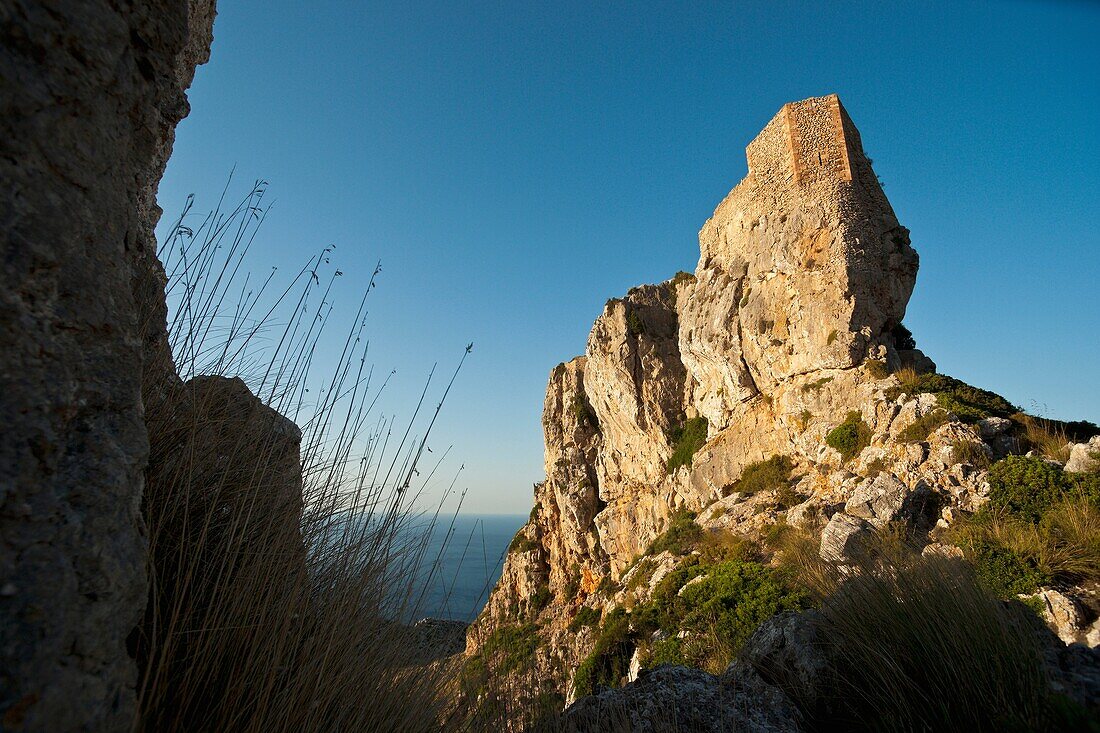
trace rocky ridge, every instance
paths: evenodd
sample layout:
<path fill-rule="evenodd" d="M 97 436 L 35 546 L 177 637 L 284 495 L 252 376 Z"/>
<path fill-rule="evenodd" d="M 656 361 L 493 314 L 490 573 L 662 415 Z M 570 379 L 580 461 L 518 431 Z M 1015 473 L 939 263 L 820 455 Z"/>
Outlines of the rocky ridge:
<path fill-rule="evenodd" d="M 543 414 L 546 480 L 535 486 L 535 507 L 506 556 L 503 575 L 467 636 L 467 656 L 477 657 L 500 630 L 522 623 L 537 630 L 536 675 L 567 700 L 573 698 L 576 670 L 596 642 L 595 632 L 577 618 L 645 602 L 679 562 L 674 553 L 651 554 L 652 545 L 688 511 L 702 530 L 758 539 L 778 524 L 802 527 L 820 536 L 820 557 L 843 565 L 874 530 L 903 524 L 923 537 L 927 553 L 963 554 L 936 541 L 959 518 L 987 501 L 989 463 L 1023 447 L 1012 406 L 997 396 L 935 374 L 935 364 L 918 350 L 901 322 L 917 276 L 918 258 L 881 188 L 855 126 L 835 94 L 785 105 L 746 149 L 749 173 L 723 200 L 699 233 L 700 257 L 696 270 L 608 301 L 593 327 L 584 354 L 552 369 Z M 759 492 L 738 490 L 747 474 L 775 455 L 788 462 L 793 481 Z M 706 673 L 664 671 L 638 678 L 659 697 L 671 675 Z M 1073 458 L 1082 467 L 1092 454 L 1074 447 Z M 591 697 L 577 704 L 591 711 L 605 703 Z M 1095 623 L 1096 612 L 1082 612 L 1077 624 Z M 636 651 L 629 678 L 642 670 Z M 685 437 L 695 431 L 699 440 L 685 448 Z"/>

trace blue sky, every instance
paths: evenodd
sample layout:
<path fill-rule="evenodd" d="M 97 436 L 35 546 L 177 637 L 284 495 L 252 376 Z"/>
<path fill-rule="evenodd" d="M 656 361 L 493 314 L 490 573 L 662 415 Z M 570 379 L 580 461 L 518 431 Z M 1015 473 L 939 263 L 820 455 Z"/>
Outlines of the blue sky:
<path fill-rule="evenodd" d="M 378 3 L 227 0 L 220 4 L 211 63 L 200 68 L 158 198 L 169 220 L 193 192 L 199 209 L 210 208 L 234 165 L 241 194 L 252 178 L 266 178 L 276 202 L 255 245 L 259 262 L 292 269 L 323 245 L 334 242 L 342 277 L 339 301 L 351 310 L 377 259 L 384 267 L 368 320 L 374 364 L 398 371 L 387 409 L 406 412 L 434 361 L 449 370 L 470 340 L 476 345 L 435 430 L 434 448 L 451 446 L 469 512 L 526 512 L 542 474 L 541 409 L 547 375 L 555 364 L 582 352 L 589 328 L 607 298 L 696 266 L 697 232 L 717 204 L 745 173 L 744 147 L 785 102 L 836 91 L 850 113 L 901 222 L 909 228 L 922 265 L 905 322 L 940 369 L 1052 417 L 1100 421 L 1100 143 L 1100 5 L 1081 3 L 757 3 L 691 4 Z"/>

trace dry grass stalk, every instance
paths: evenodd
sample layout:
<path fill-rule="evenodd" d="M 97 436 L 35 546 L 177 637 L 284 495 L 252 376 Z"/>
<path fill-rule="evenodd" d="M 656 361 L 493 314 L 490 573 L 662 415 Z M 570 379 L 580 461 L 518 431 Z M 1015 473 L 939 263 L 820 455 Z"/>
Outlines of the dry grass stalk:
<path fill-rule="evenodd" d="M 1064 463 L 1068 460 L 1070 451 L 1070 440 L 1064 424 L 1020 413 L 1013 416 L 1013 420 L 1023 425 L 1025 442 L 1028 447 L 1036 451 L 1044 457 Z"/>
<path fill-rule="evenodd" d="M 302 426 L 300 455 L 285 425 L 258 406 L 234 413 L 219 391 L 204 391 L 202 379 L 150 388 L 150 437 L 153 448 L 145 507 L 150 539 L 152 592 L 146 622 L 134 641 L 141 664 L 139 730 L 298 731 L 369 730 L 439 730 L 445 716 L 444 681 L 452 671 L 444 664 L 425 665 L 415 635 L 399 621 L 416 617 L 421 596 L 418 583 L 433 559 L 425 556 L 429 533 L 438 513 L 416 527 L 412 508 L 439 465 L 418 480 L 427 437 L 443 400 L 426 426 L 415 428 L 429 386 L 406 427 L 373 414 L 383 387 L 365 365 L 364 304 L 375 278 L 371 277 L 332 374 L 316 387 L 314 360 L 333 312 L 330 295 L 338 270 L 321 279 L 331 250 L 313 257 L 286 288 L 275 289 L 273 275 L 252 286 L 242 264 L 265 212 L 260 205 L 266 185 L 260 182 L 232 212 L 217 209 L 192 231 L 179 220 L 161 253 L 168 277 L 169 337 L 178 373 L 186 380 L 202 374 L 241 375 L 261 399 Z"/>

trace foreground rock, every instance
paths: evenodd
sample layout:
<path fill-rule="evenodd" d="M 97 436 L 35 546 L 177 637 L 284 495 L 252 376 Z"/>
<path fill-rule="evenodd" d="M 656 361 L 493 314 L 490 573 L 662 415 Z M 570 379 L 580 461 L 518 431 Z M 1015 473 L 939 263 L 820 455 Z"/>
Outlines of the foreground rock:
<path fill-rule="evenodd" d="M 0 414 L 8 434 L 0 453 L 0 635 L 0 726 L 7 730 L 129 730 L 133 720 L 136 667 L 127 650 L 127 638 L 138 623 L 146 600 L 145 541 L 140 505 L 148 446 L 142 404 L 143 371 L 171 369 L 165 360 L 163 279 L 155 256 L 156 188 L 172 145 L 174 126 L 188 111 L 184 90 L 210 50 L 213 0 L 156 0 L 136 6 L 104 2 L 54 3 L 15 2 L 4 7 L 4 51 L 0 58 L 0 235 L 4 248 L 0 302 Z"/>
<path fill-rule="evenodd" d="M 634 733 L 725 733 L 732 730 L 754 733 L 795 733 L 802 730 L 801 717 L 794 705 L 777 688 L 767 685 L 756 675 L 716 677 L 700 670 L 670 665 L 662 665 L 650 670 L 643 671 L 637 680 L 620 689 L 608 690 L 579 700 L 566 710 L 561 720 L 561 730 L 579 733 L 595 733 L 599 731 L 619 731 Z"/>

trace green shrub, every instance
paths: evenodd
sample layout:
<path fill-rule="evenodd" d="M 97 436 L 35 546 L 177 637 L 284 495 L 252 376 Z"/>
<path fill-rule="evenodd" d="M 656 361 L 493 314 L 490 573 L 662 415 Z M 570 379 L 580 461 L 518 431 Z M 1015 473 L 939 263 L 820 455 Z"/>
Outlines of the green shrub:
<path fill-rule="evenodd" d="M 598 419 L 593 409 L 586 399 L 580 394 L 574 395 L 571 408 L 574 416 L 578 423 L 583 426 L 599 429 Z"/>
<path fill-rule="evenodd" d="M 627 326 L 630 333 L 635 336 L 638 336 L 645 333 L 645 325 L 643 321 L 636 310 L 632 309 L 628 311 L 626 318 Z"/>
<path fill-rule="evenodd" d="M 578 564 L 573 564 L 570 568 L 567 578 L 567 582 L 563 590 L 565 599 L 571 599 L 576 597 L 580 588 L 581 580 L 581 572 Z"/>
<path fill-rule="evenodd" d="M 743 470 L 740 478 L 732 486 L 732 490 L 749 496 L 761 491 L 767 491 L 786 486 L 794 466 L 793 461 L 786 455 L 773 455 L 770 459 L 749 464 Z"/>
<path fill-rule="evenodd" d="M 528 552 L 539 547 L 539 543 L 535 540 L 527 536 L 522 528 L 513 538 L 509 546 L 509 552 L 522 553 Z"/>
<path fill-rule="evenodd" d="M 835 329 L 828 334 L 827 341 L 827 345 L 831 345 L 837 339 L 838 335 L 838 331 Z"/>
<path fill-rule="evenodd" d="M 908 370 L 909 376 L 903 380 L 901 385 L 887 394 L 888 399 L 895 399 L 903 392 L 912 395 L 924 393 L 936 395 L 938 405 L 956 415 L 965 422 L 972 423 L 989 416 L 1009 417 L 1017 413 L 1018 409 L 1001 396 L 989 391 L 974 387 L 959 380 L 945 375 L 933 373 L 919 374 Z"/>
<path fill-rule="evenodd" d="M 990 539 L 983 537 L 977 537 L 966 545 L 968 556 L 974 564 L 977 576 L 982 585 L 996 596 L 1007 599 L 1013 599 L 1018 595 L 1032 593 L 1041 586 L 1049 583 L 1051 578 L 1038 567 L 1034 559 L 1012 550 Z"/>
<path fill-rule="evenodd" d="M 680 467 L 685 465 L 690 467 L 694 455 L 706 442 L 708 430 L 708 423 L 706 417 L 696 417 L 688 420 L 681 426 L 671 431 L 669 438 L 673 446 L 673 452 L 667 463 L 667 473 L 673 473 Z"/>
<path fill-rule="evenodd" d="M 865 366 L 869 374 L 875 379 L 881 380 L 886 378 L 890 373 L 885 361 L 873 359 L 869 359 L 865 361 Z"/>
<path fill-rule="evenodd" d="M 704 579 L 684 588 L 677 596 L 677 604 L 684 610 L 680 628 L 689 632 L 703 634 L 713 637 L 718 664 L 710 667 L 712 671 L 726 666 L 758 625 L 780 611 L 803 608 L 809 599 L 802 591 L 789 588 L 782 582 L 773 569 L 755 562 L 727 561 L 707 568 Z M 695 663 L 704 661 L 696 658 Z"/>
<path fill-rule="evenodd" d="M 671 306 L 675 309 L 677 302 L 677 289 L 680 284 L 686 282 L 695 282 L 696 278 L 694 274 L 683 271 L 679 271 L 668 283 L 667 291 L 668 290 Z"/>
<path fill-rule="evenodd" d="M 827 376 L 805 384 L 801 388 L 801 392 L 806 393 L 813 391 L 818 391 L 834 379 L 832 376 Z"/>
<path fill-rule="evenodd" d="M 530 615 L 535 616 L 548 604 L 552 596 L 549 586 L 543 585 L 529 598 L 529 611 Z"/>
<path fill-rule="evenodd" d="M 681 509 L 672 516 L 669 528 L 655 539 L 649 546 L 646 552 L 647 555 L 655 555 L 667 550 L 673 555 L 678 556 L 686 554 L 691 551 L 702 536 L 703 530 L 695 521 L 696 513 Z"/>
<path fill-rule="evenodd" d="M 696 276 L 692 273 L 684 271 L 678 271 L 671 280 L 672 285 L 678 285 L 684 282 L 696 282 Z"/>
<path fill-rule="evenodd" d="M 711 564 L 687 563 L 661 581 L 650 603 L 631 614 L 636 631 L 644 635 L 660 630 L 670 637 L 686 632 L 686 638 L 679 651 L 684 662 L 718 673 L 731 662 L 744 642 L 760 623 L 781 611 L 807 607 L 809 599 L 805 592 L 790 585 L 782 573 L 758 562 L 734 559 Z M 703 579 L 687 584 L 698 576 Z"/>
<path fill-rule="evenodd" d="M 920 417 L 899 433 L 898 439 L 903 442 L 921 442 L 927 439 L 929 435 L 942 425 L 949 421 L 949 416 L 947 412 L 941 409 L 931 411 Z"/>
<path fill-rule="evenodd" d="M 584 606 L 579 609 L 569 625 L 569 631 L 576 632 L 581 629 L 597 625 L 601 617 L 601 612 L 594 608 Z"/>
<path fill-rule="evenodd" d="M 759 548 L 754 541 L 743 535 L 738 534 L 726 529 L 713 529 L 705 532 L 696 547 L 700 555 L 700 560 L 705 563 L 711 563 L 732 560 L 749 560 L 758 558 L 760 554 Z"/>
<path fill-rule="evenodd" d="M 987 453 L 983 443 L 970 441 L 963 441 L 954 444 L 952 447 L 952 460 L 954 463 L 969 464 L 978 468 L 985 468 L 989 467 L 991 460 L 989 454 Z"/>
<path fill-rule="evenodd" d="M 659 640 L 653 643 L 649 664 L 652 666 L 665 663 L 679 665 L 684 665 L 687 663 L 682 654 L 682 644 L 680 639 L 674 636 L 670 636 Z"/>
<path fill-rule="evenodd" d="M 785 510 L 795 506 L 803 502 L 805 497 L 797 492 L 791 485 L 783 485 L 777 493 L 775 502 L 776 508 Z"/>
<path fill-rule="evenodd" d="M 893 327 L 891 332 L 894 339 L 895 349 L 900 350 L 912 350 L 916 348 L 916 343 L 912 333 L 902 322 Z"/>
<path fill-rule="evenodd" d="M 1010 456 L 994 464 L 989 472 L 990 494 L 988 503 L 971 517 L 952 526 L 951 539 L 965 550 L 984 586 L 1001 597 L 1011 598 L 1018 594 L 1032 592 L 1042 585 L 1053 583 L 1077 584 L 1100 581 L 1100 480 L 1090 475 L 1067 474 L 1059 467 L 1038 458 Z"/>
<path fill-rule="evenodd" d="M 498 674 L 509 674 L 529 665 L 539 645 L 538 624 L 526 623 L 521 625 L 506 625 L 498 627 L 486 640 L 479 652 L 479 656 L 487 657 L 488 664 Z"/>
<path fill-rule="evenodd" d="M 797 417 L 799 424 L 800 430 L 805 431 L 810 424 L 813 418 L 813 414 L 807 409 L 803 409 Z"/>
<path fill-rule="evenodd" d="M 630 624 L 629 614 L 623 608 L 616 608 L 610 612 L 604 620 L 595 643 L 591 652 L 578 666 L 574 679 L 574 687 L 578 695 L 594 694 L 599 686 L 615 686 L 627 675 L 632 648 L 629 642 Z"/>
<path fill-rule="evenodd" d="M 647 583 L 656 568 L 654 561 L 650 557 L 645 557 L 639 561 L 631 571 L 630 576 L 625 585 L 627 590 L 632 591 Z"/>
<path fill-rule="evenodd" d="M 858 455 L 865 447 L 869 446 L 872 433 L 870 428 L 863 420 L 860 413 L 856 411 L 852 411 L 847 415 L 846 419 L 826 436 L 826 444 L 838 451 L 841 455 L 843 460 L 847 461 Z"/>
<path fill-rule="evenodd" d="M 729 665 L 744 642 L 760 623 L 779 611 L 806 608 L 810 599 L 805 592 L 792 586 L 784 573 L 757 562 L 735 559 L 702 564 L 697 557 L 687 559 L 659 583 L 649 602 L 629 612 L 616 608 L 605 619 L 592 652 L 579 666 L 574 683 L 578 694 L 590 694 L 599 685 L 615 685 L 624 677 L 635 645 L 645 646 L 655 632 L 661 631 L 665 637 L 653 644 L 648 655 L 649 663 L 669 662 L 693 665 L 718 673 Z M 677 637 L 685 631 L 683 640 Z"/>
<path fill-rule="evenodd" d="M 1027 521 L 1036 522 L 1057 502 L 1065 498 L 1071 487 L 1071 481 L 1060 467 L 1038 458 L 1022 456 L 1009 456 L 993 465 L 988 476 L 990 486 L 989 509 L 1005 511 Z"/>
<path fill-rule="evenodd" d="M 866 463 L 864 475 L 869 478 L 874 478 L 886 468 L 887 462 L 885 457 L 880 457 Z"/>

